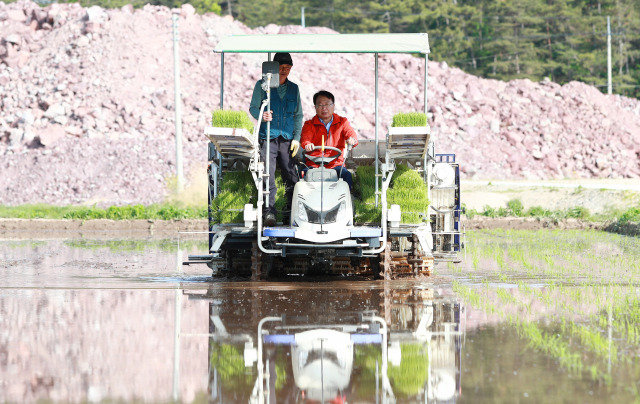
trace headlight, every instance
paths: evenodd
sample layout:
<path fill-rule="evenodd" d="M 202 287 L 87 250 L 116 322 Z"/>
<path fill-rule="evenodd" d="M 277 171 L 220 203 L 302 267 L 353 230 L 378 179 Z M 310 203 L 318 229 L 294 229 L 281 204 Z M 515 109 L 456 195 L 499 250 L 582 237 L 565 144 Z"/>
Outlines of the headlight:
<path fill-rule="evenodd" d="M 344 201 L 342 201 L 339 206 L 339 208 L 337 214 L 337 219 L 343 218 L 346 213 L 346 202 Z"/>
<path fill-rule="evenodd" d="M 298 216 L 301 221 L 308 222 L 308 218 L 305 206 L 303 203 L 304 202 L 299 201 L 298 212 Z"/>

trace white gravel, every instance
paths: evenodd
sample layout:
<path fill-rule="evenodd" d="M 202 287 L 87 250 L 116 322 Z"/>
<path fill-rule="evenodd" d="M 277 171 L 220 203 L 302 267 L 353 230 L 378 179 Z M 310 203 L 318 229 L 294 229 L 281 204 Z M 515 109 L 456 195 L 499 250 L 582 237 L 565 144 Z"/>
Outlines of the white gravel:
<path fill-rule="evenodd" d="M 136 11 L 129 6 L 114 10 L 86 9 L 77 4 L 53 4 L 43 9 L 29 1 L 22 0 L 0 6 L 0 204 L 11 205 L 43 202 L 53 204 L 120 204 L 161 202 L 167 195 L 167 184 L 175 173 L 173 58 L 170 8 L 148 5 Z M 479 78 L 433 60 L 429 65 L 429 115 L 437 152 L 456 152 L 464 179 L 531 180 L 606 178 L 640 178 L 640 101 L 619 96 L 608 96 L 583 83 L 572 82 L 562 86 L 548 81 L 536 83 L 524 79 L 507 82 Z M 216 43 L 225 35 L 253 33 L 331 33 L 328 28 L 271 25 L 253 30 L 227 17 L 195 14 L 190 4 L 182 8 L 179 23 L 185 172 L 206 170 L 207 146 L 203 131 L 220 100 L 220 57 L 211 53 Z M 293 54 L 294 66 L 290 78 L 300 85 L 305 118 L 313 117 L 312 94 L 322 88 L 336 94 L 336 112 L 348 117 L 363 139 L 374 137 L 374 63 L 371 55 L 325 55 Z M 379 70 L 381 134 L 396 112 L 423 111 L 423 61 L 410 55 L 380 55 Z M 225 57 L 225 108 L 247 110 L 251 92 L 265 54 L 232 54 Z"/>

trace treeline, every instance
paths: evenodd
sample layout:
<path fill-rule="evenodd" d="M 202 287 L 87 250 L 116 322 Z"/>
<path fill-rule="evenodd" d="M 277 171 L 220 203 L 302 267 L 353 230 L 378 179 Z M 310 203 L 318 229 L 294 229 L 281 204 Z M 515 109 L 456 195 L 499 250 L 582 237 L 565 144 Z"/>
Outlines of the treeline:
<path fill-rule="evenodd" d="M 607 15 L 611 20 L 612 72 L 613 92 L 621 94 L 640 96 L 640 1 L 636 0 L 485 0 L 475 1 L 463 0 L 435 1 L 413 0 L 338 0 L 328 1 L 227 0 L 220 3 L 223 15 L 230 13 L 250 27 L 265 25 L 272 22 L 280 25 L 300 24 L 303 6 L 305 26 L 326 26 L 343 33 L 354 32 L 426 32 L 430 35 L 431 59 L 447 63 L 479 76 L 504 80 L 527 78 L 536 81 L 548 77 L 559 84 L 577 80 L 598 86 L 602 91 L 607 91 Z"/>
<path fill-rule="evenodd" d="M 430 36 L 431 53 L 430 59 L 447 63 L 479 76 L 504 80 L 523 78 L 539 81 L 546 77 L 560 84 L 575 80 L 598 86 L 603 92 L 607 92 L 607 16 L 611 19 L 612 80 L 614 93 L 640 97 L 640 0 L 442 0 L 438 1 L 406 0 L 198 0 L 190 2 L 201 12 L 212 11 L 223 15 L 230 14 L 250 27 L 263 26 L 272 23 L 280 25 L 301 24 L 303 19 L 306 26 L 326 26 L 342 33 L 405 32 L 427 32 Z M 175 7 L 183 3 L 178 0 L 156 0 L 152 3 Z M 106 7 L 122 0 L 98 0 Z"/>

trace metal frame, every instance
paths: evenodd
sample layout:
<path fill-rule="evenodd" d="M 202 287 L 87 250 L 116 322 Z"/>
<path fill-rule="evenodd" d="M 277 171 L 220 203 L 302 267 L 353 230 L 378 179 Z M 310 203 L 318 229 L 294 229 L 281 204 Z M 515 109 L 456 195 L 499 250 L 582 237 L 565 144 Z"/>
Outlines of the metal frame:
<path fill-rule="evenodd" d="M 388 162 L 382 166 L 381 170 L 379 158 L 379 110 L 378 79 L 379 75 L 378 58 L 378 53 L 419 53 L 424 55 L 424 110 L 426 115 L 428 108 L 428 56 L 429 50 L 427 33 L 419 34 L 346 34 L 300 35 L 293 34 L 281 35 L 250 35 L 230 36 L 222 39 L 214 49 L 214 53 L 220 53 L 221 72 L 220 83 L 220 109 L 224 108 L 224 53 L 267 53 L 269 61 L 273 52 L 310 53 L 374 53 L 375 63 L 375 155 L 374 161 L 375 169 L 375 202 L 377 208 L 381 196 L 382 224 L 382 241 L 387 237 L 387 204 L 386 195 L 395 165 Z M 261 251 L 272 254 L 282 254 L 283 250 L 267 249 L 262 245 L 262 216 L 260 212 L 257 217 L 258 245 Z M 366 254 L 376 254 L 382 252 L 386 246 L 383 241 L 380 247 L 363 251 Z M 259 191 L 263 189 L 264 174 L 254 178 Z M 218 175 L 222 176 L 222 156 L 216 151 L 219 163 Z M 217 195 L 219 179 L 216 181 L 213 196 Z M 259 198 L 257 211 L 261 212 L 262 205 Z M 267 163 L 267 177 L 269 171 Z"/>

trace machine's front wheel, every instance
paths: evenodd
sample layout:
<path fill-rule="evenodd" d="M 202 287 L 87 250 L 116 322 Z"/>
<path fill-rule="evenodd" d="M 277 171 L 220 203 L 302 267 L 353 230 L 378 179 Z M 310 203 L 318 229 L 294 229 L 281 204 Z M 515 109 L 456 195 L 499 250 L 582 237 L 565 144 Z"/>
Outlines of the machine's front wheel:
<path fill-rule="evenodd" d="M 252 245 L 251 264 L 251 280 L 258 280 L 261 278 L 262 270 L 262 252 L 258 246 L 257 241 L 253 241 Z"/>
<path fill-rule="evenodd" d="M 273 257 L 265 254 L 261 251 L 258 245 L 257 241 L 253 241 L 252 245 L 251 264 L 251 279 L 255 281 L 260 280 L 266 280 L 269 276 L 270 271 L 273 264 Z"/>
<path fill-rule="evenodd" d="M 380 253 L 380 257 L 379 262 L 380 272 L 378 276 L 382 277 L 386 280 L 392 280 L 391 267 L 392 260 L 391 253 L 391 242 L 387 240 L 384 251 Z"/>

